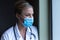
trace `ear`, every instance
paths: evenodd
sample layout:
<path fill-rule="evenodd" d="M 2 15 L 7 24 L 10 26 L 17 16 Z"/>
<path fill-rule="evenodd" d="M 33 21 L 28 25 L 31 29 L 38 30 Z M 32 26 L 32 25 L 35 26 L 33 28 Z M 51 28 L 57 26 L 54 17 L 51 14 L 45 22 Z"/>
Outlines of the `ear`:
<path fill-rule="evenodd" d="M 16 18 L 19 19 L 20 19 L 20 14 L 16 13 Z"/>

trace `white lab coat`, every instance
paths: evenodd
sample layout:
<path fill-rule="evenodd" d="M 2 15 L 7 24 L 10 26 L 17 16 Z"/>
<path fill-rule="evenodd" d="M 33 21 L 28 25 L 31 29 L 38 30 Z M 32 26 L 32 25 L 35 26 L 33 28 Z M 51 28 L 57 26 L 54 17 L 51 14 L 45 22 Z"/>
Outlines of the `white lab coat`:
<path fill-rule="evenodd" d="M 16 23 L 15 27 L 14 27 L 13 26 L 6 31 L 4 33 L 1 37 L 1 40 L 24 40 L 24 39 L 21 35 L 19 30 L 18 29 L 18 25 Z M 38 40 L 38 33 L 36 27 L 32 26 L 30 31 L 30 28 L 29 27 L 27 28 L 26 35 L 26 40 Z M 31 35 L 31 30 L 32 30 L 32 34 L 33 34 L 35 35 Z M 14 29 L 12 28 L 16 29 L 14 30 L 12 30 Z M 15 31 L 15 33 L 14 35 L 14 31 Z"/>

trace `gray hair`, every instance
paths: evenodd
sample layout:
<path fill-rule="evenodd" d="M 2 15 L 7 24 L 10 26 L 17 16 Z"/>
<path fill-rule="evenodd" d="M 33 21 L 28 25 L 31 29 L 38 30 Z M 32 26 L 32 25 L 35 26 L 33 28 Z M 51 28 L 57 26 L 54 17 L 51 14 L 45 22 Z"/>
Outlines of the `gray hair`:
<path fill-rule="evenodd" d="M 23 8 L 29 7 L 27 8 L 32 7 L 33 9 L 32 4 L 31 6 L 28 2 L 24 1 L 19 1 L 15 3 L 15 12 L 19 13 L 20 15 L 21 13 Z"/>

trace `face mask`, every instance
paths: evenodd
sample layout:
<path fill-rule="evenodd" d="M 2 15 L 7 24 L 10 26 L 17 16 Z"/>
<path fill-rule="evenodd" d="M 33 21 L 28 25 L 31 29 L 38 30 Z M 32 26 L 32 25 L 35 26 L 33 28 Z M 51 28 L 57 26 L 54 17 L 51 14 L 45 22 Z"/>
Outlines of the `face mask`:
<path fill-rule="evenodd" d="M 33 16 L 32 18 L 26 17 L 25 19 L 24 17 L 24 22 L 23 23 L 24 27 L 31 27 L 32 26 L 34 21 Z"/>

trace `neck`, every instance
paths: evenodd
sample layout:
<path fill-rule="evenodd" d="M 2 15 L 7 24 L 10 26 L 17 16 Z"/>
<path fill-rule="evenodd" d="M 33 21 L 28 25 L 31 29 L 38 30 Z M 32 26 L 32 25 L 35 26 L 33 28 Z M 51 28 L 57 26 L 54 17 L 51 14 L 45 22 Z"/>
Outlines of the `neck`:
<path fill-rule="evenodd" d="M 21 24 L 23 23 L 19 23 L 18 21 L 18 27 L 19 31 L 26 30 L 26 28 Z"/>
<path fill-rule="evenodd" d="M 20 23 L 18 23 L 18 28 L 20 32 L 20 33 L 24 39 L 26 36 L 26 31 L 27 29 Z"/>

